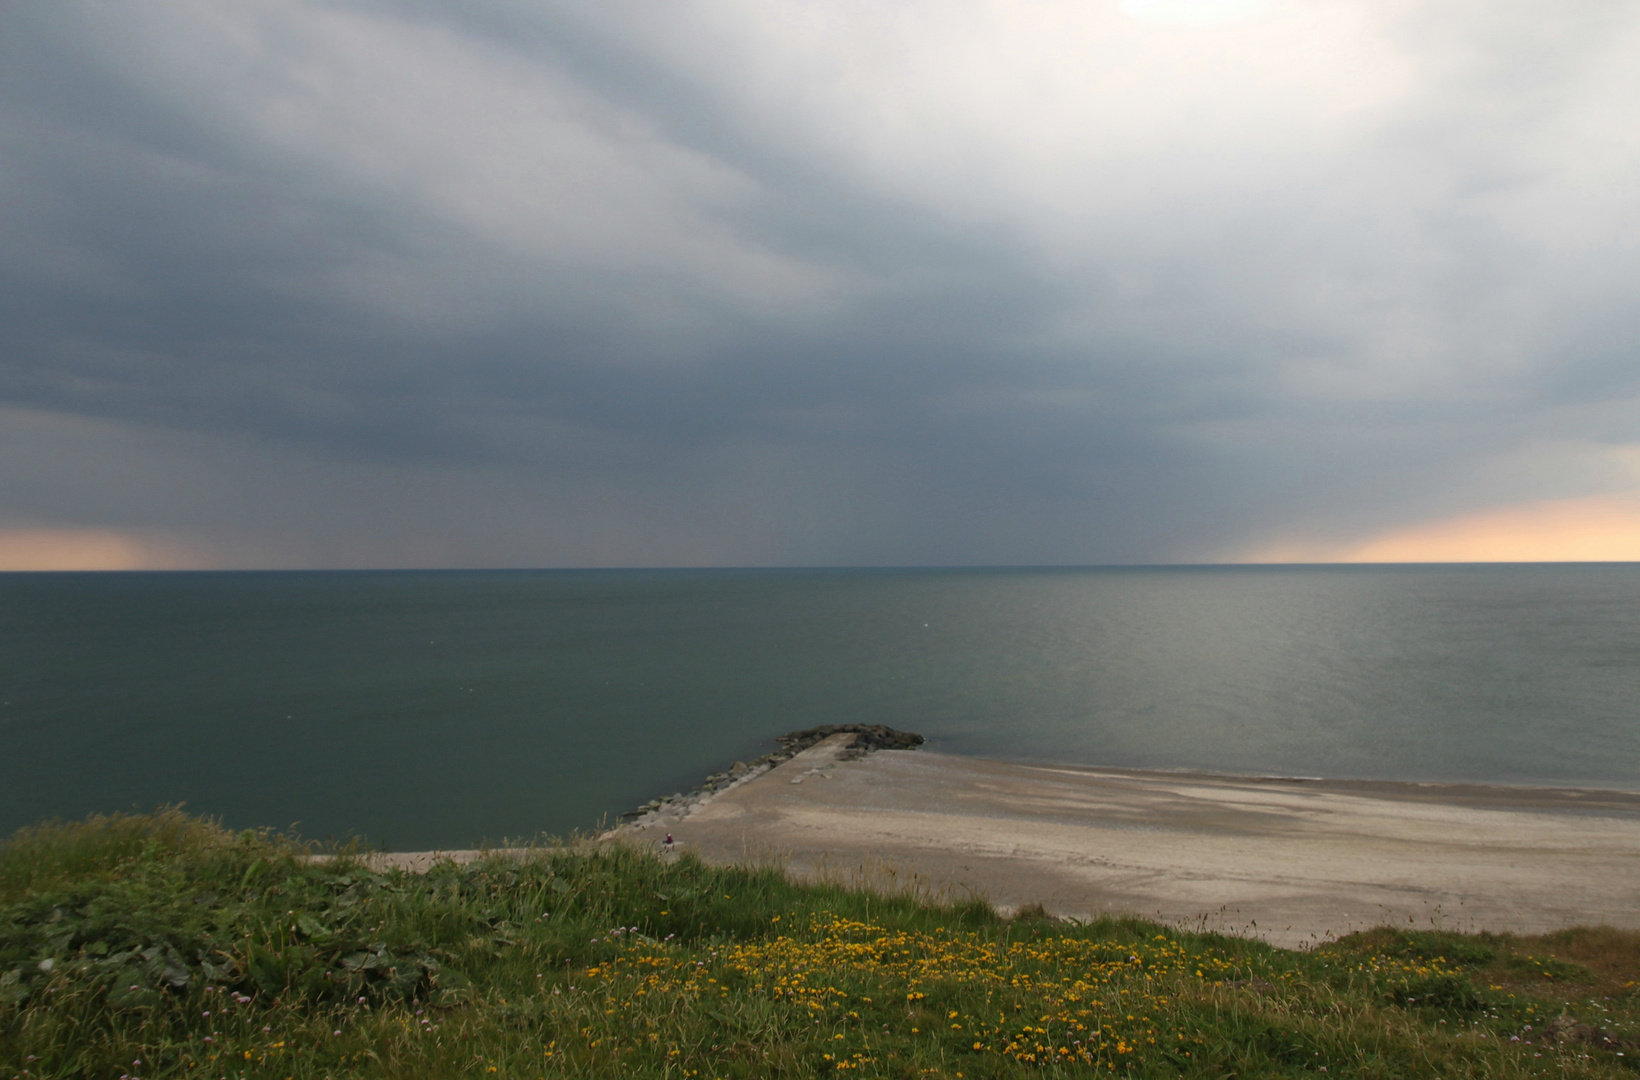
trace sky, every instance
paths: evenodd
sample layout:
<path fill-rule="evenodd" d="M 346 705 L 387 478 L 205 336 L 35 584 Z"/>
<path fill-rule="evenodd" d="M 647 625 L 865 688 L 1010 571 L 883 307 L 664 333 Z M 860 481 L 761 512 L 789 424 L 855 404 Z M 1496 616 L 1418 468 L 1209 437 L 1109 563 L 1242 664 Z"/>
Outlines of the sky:
<path fill-rule="evenodd" d="M 1072 564 L 1640 559 L 1640 2 L 1531 0 L 670 0 L 666 4 L 543 0 L 15 0 L 0 7 L 0 569 Z"/>

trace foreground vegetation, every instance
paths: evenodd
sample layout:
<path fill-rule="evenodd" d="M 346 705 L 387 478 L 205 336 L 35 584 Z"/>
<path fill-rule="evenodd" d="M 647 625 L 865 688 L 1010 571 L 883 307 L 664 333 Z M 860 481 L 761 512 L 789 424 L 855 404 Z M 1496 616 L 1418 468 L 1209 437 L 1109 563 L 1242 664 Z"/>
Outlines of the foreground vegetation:
<path fill-rule="evenodd" d="M 314 862 L 298 844 L 268 834 L 233 834 L 177 811 L 26 829 L 0 848 L 0 1077 L 713 1077 L 1402 1076 L 1626 1076 L 1640 1029 L 1640 935 L 1601 928 L 1528 938 L 1389 929 L 1360 934 L 1306 953 L 1126 919 L 1075 925 L 1032 914 L 1003 920 L 982 903 L 940 904 L 837 887 L 792 885 L 774 870 L 728 869 L 616 847 L 557 849 L 410 874 L 375 872 L 353 854 Z"/>

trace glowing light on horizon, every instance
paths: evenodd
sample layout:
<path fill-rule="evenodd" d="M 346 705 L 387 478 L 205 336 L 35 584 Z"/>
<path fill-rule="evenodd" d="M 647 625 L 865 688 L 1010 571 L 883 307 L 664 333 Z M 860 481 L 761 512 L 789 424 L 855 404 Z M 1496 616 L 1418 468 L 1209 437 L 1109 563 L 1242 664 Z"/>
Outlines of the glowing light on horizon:
<path fill-rule="evenodd" d="M 114 530 L 65 528 L 0 528 L 0 571 L 101 571 L 206 568 L 207 563 L 194 553 L 177 546 Z"/>
<path fill-rule="evenodd" d="M 1542 501 L 1393 529 L 1361 541 L 1334 544 L 1278 543 L 1261 549 L 1238 561 L 1261 563 L 1306 562 L 1373 563 L 1640 561 L 1640 492 L 1621 495 Z"/>

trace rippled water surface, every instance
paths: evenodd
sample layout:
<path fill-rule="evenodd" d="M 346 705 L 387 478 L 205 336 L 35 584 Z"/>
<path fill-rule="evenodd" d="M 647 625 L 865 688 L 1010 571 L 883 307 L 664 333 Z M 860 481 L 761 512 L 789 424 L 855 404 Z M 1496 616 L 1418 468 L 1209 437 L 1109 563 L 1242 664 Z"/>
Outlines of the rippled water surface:
<path fill-rule="evenodd" d="M 358 834 L 396 849 L 448 846 L 580 828 L 768 747 L 775 733 L 830 722 L 880 722 L 921 732 L 944 751 L 1031 760 L 1259 773 L 1640 787 L 1640 566 L 1581 566 L 851 571 L 706 571 L 0 575 L 0 830 L 50 817 L 181 802 L 235 826 L 296 824 L 306 836 Z"/>

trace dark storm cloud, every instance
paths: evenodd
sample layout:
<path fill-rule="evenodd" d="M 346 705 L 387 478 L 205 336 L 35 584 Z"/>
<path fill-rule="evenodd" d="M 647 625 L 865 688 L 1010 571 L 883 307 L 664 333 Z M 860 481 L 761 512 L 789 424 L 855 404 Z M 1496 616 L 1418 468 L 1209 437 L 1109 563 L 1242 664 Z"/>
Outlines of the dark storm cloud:
<path fill-rule="evenodd" d="M 1160 29 L 1078 4 L 1015 17 L 984 5 L 814 8 L 799 5 L 184 4 L 20 4 L 0 12 L 0 276 L 0 405 L 10 411 L 13 455 L 0 478 L 0 522 L 170 531 L 223 563 L 1095 562 L 1217 557 L 1290 533 L 1365 532 L 1408 518 L 1613 485 L 1605 450 L 1639 440 L 1631 399 L 1635 201 L 1623 185 L 1636 125 L 1600 102 L 1625 78 L 1610 56 L 1637 24 L 1625 4 L 1596 17 L 1527 6 L 1463 16 L 1331 8 L 1288 31 L 1281 9 L 1227 29 Z M 1540 445 L 1558 465 L 1516 481 Z M 1301 57 L 1319 47 L 1343 75 Z M 59 465 L 72 445 L 90 464 Z M 1066 27 L 1030 24 L 1056 10 Z"/>

